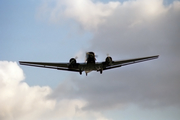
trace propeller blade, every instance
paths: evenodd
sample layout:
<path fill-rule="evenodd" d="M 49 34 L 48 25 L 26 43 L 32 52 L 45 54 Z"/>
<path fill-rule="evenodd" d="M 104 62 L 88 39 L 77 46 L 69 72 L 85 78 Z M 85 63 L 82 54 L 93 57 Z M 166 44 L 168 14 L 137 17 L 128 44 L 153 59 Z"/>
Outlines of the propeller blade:
<path fill-rule="evenodd" d="M 73 59 L 77 59 L 78 57 L 77 56 Z"/>

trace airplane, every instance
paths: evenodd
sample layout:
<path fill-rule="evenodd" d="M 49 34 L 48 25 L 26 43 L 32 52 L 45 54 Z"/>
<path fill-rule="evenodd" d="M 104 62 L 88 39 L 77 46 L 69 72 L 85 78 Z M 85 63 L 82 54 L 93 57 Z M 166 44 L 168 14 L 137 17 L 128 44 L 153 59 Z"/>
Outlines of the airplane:
<path fill-rule="evenodd" d="M 88 73 L 92 71 L 95 71 L 100 72 L 101 75 L 104 70 L 107 70 L 120 67 L 127 65 L 128 65 L 145 61 L 156 59 L 160 56 L 159 55 L 146 57 L 130 59 L 124 60 L 114 61 L 111 59 L 113 58 L 108 55 L 105 60 L 106 61 L 100 62 L 96 62 L 96 54 L 95 56 L 94 52 L 87 52 L 86 55 L 86 61 L 83 63 L 77 63 L 76 58 L 72 58 L 66 63 L 58 63 L 40 62 L 33 62 L 19 61 L 20 64 L 23 65 L 38 67 L 47 68 L 55 69 L 60 70 L 70 71 L 75 72 L 79 72 L 80 74 L 81 75 L 84 70 L 86 74 L 86 77 Z"/>

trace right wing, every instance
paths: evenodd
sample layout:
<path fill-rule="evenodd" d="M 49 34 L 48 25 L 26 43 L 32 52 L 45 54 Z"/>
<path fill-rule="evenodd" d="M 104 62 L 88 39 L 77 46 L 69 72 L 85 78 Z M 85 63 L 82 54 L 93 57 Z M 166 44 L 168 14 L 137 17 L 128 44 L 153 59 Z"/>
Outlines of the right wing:
<path fill-rule="evenodd" d="M 37 67 L 48 68 L 60 70 L 70 71 L 79 72 L 79 69 L 77 68 L 69 68 L 68 65 L 70 63 L 54 63 L 40 62 L 32 62 L 20 61 L 18 62 L 22 65 L 31 66 Z"/>
<path fill-rule="evenodd" d="M 132 64 L 146 61 L 154 59 L 156 59 L 160 56 L 158 55 L 154 56 L 140 58 L 131 59 L 116 61 L 112 61 L 112 65 L 108 65 L 103 68 L 103 70 L 106 70 L 119 67 Z"/>

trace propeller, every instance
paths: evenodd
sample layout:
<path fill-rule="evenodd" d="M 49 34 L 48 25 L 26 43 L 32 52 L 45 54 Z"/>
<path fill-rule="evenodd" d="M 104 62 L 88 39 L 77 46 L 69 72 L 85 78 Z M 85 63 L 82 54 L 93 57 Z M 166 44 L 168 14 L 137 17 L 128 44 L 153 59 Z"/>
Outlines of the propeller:
<path fill-rule="evenodd" d="M 77 56 L 73 59 L 77 59 L 79 57 Z"/>
<path fill-rule="evenodd" d="M 91 52 L 86 52 L 86 55 L 89 55 L 90 53 Z M 93 55 L 96 57 L 98 57 L 98 55 Z"/>
<path fill-rule="evenodd" d="M 86 52 L 86 55 L 85 62 L 87 62 L 87 59 L 88 55 L 93 55 L 95 57 L 95 61 L 97 56 L 98 58 L 98 55 L 95 55 L 94 52 Z"/>

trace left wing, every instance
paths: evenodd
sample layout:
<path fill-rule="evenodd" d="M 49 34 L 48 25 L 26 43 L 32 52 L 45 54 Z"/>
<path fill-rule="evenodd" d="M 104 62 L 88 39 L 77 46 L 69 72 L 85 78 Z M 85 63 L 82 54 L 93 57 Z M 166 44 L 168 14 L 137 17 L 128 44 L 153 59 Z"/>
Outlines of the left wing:
<path fill-rule="evenodd" d="M 106 70 L 119 67 L 131 64 L 142 62 L 150 60 L 156 59 L 160 56 L 158 55 L 154 56 L 146 57 L 131 59 L 125 60 L 116 61 L 112 61 L 112 64 L 110 65 L 105 65 L 103 69 L 104 70 Z"/>
<path fill-rule="evenodd" d="M 68 68 L 68 64 L 70 63 L 54 63 L 40 62 L 30 62 L 20 61 L 18 62 L 22 65 L 32 66 L 37 67 L 48 68 L 61 70 L 70 71 L 79 72 L 79 69 L 75 68 L 77 69 L 73 68 Z"/>

